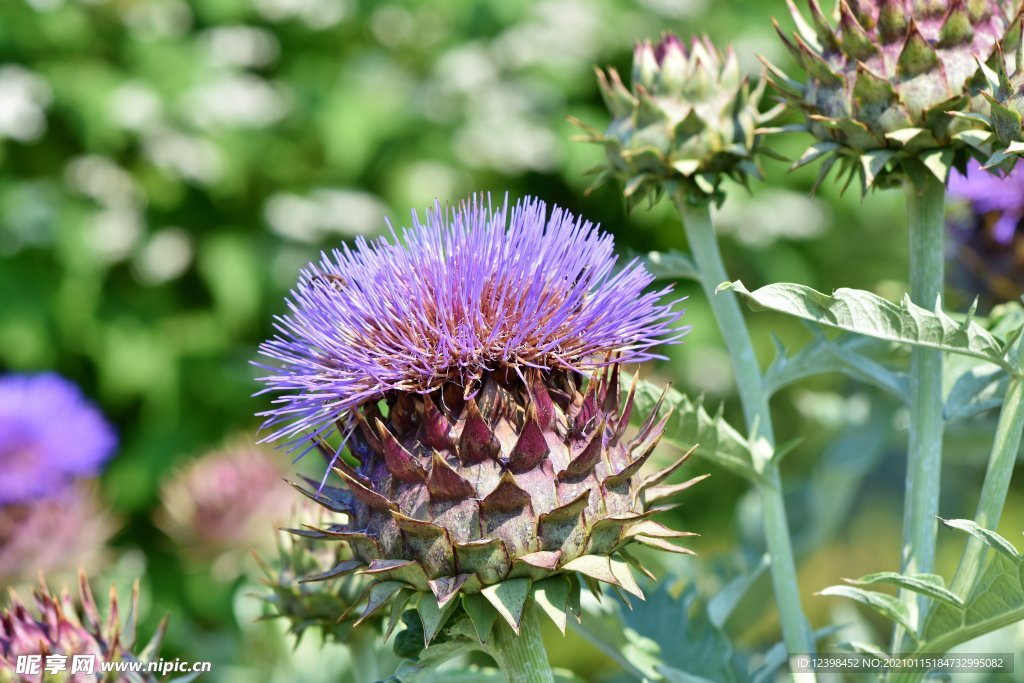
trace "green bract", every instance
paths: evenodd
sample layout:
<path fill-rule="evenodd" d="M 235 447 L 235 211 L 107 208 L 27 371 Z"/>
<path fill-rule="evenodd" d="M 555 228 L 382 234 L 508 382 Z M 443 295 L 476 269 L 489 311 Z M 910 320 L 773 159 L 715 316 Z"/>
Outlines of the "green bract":
<path fill-rule="evenodd" d="M 692 202 L 721 201 L 720 183 L 723 175 L 745 184 L 750 176 L 761 178 L 755 159 L 760 137 L 758 128 L 774 114 L 763 114 L 757 109 L 764 89 L 763 81 L 753 88 L 743 75 L 731 47 L 724 57 L 708 39 L 692 39 L 689 49 L 674 35 L 667 35 L 655 46 L 649 40 L 637 44 L 634 55 L 631 88 L 626 88 L 616 70 L 597 71 L 601 92 L 614 121 L 603 134 L 582 125 L 589 134 L 584 140 L 604 145 L 607 157 L 594 188 L 613 178 L 624 183 L 627 203 L 630 208 L 646 198 L 656 201 L 664 190 L 666 182 L 676 184 Z"/>
<path fill-rule="evenodd" d="M 1012 167 L 1017 157 L 1024 153 L 1024 29 L 1024 14 L 1018 14 L 992 66 L 982 65 L 982 73 L 985 78 L 985 89 L 981 92 L 989 106 L 989 112 L 970 113 L 961 117 L 981 123 L 990 134 L 986 142 L 993 151 L 985 162 L 985 167 L 998 167 L 1007 172 Z"/>
<path fill-rule="evenodd" d="M 308 629 L 318 630 L 324 640 L 331 639 L 347 643 L 352 626 L 365 606 L 364 590 L 369 582 L 361 576 L 344 573 L 338 577 L 331 571 L 323 572 L 324 567 L 342 566 L 353 557 L 348 548 L 336 545 L 330 546 L 294 534 L 282 533 L 277 540 L 277 556 L 268 562 L 256 555 L 264 575 L 263 583 L 271 590 L 264 598 L 272 613 L 267 618 L 285 618 L 290 624 L 289 630 L 299 641 Z M 318 527 L 327 524 L 326 513 L 321 509 L 320 515 L 315 513 Z"/>
<path fill-rule="evenodd" d="M 860 178 L 862 191 L 896 182 L 904 173 L 930 172 L 944 182 L 952 165 L 963 168 L 970 156 L 979 154 L 976 125 L 963 117 L 949 116 L 954 112 L 971 112 L 979 62 L 989 61 L 1004 38 L 1020 3 L 995 0 L 871 0 L 839 1 L 837 26 L 827 20 L 816 0 L 808 0 L 812 20 L 808 23 L 790 1 L 790 9 L 798 30 L 790 41 L 776 23 L 784 44 L 807 74 L 807 83 L 798 83 L 770 64 L 770 79 L 791 107 L 804 111 L 808 130 L 819 140 L 798 160 L 796 167 L 825 156 L 822 179 L 838 160 L 841 175 Z"/>

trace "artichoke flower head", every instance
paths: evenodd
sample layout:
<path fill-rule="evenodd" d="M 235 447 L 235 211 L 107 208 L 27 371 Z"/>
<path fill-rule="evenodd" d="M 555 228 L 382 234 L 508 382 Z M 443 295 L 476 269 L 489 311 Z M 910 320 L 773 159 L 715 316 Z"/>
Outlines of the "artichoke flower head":
<path fill-rule="evenodd" d="M 429 642 L 458 607 L 465 609 L 483 642 L 499 617 L 517 631 L 527 601 L 533 599 L 563 629 L 567 613 L 578 613 L 580 577 L 595 588 L 601 580 L 627 593 L 642 594 L 629 567 L 636 562 L 625 546 L 635 543 L 686 553 L 671 540 L 685 535 L 649 519 L 661 509 L 654 504 L 682 490 L 686 485 L 659 486 L 686 458 L 647 478 L 638 473 L 658 443 L 664 423 L 653 413 L 635 435 L 627 432 L 634 390 L 621 402 L 620 364 L 653 359 L 658 344 L 678 341 L 687 330 L 674 326 L 680 314 L 659 300 L 669 291 L 644 291 L 653 278 L 636 262 L 616 270 L 612 239 L 589 223 L 534 199 L 495 208 L 478 196 L 452 209 L 437 205 L 402 235 L 341 248 L 305 270 L 289 301 L 289 313 L 278 318 L 278 335 L 260 347 L 270 373 L 262 380 L 277 397 L 275 407 L 265 413 L 268 439 L 293 439 L 296 448 L 317 446 L 332 464 L 341 486 L 312 483 L 306 494 L 332 512 L 345 515 L 345 523 L 294 530 L 302 536 L 347 543 L 352 555 L 314 577 L 327 580 L 357 572 L 369 578 L 361 621 L 390 601 L 395 616 L 414 600 Z"/>
<path fill-rule="evenodd" d="M 630 86 L 626 87 L 616 69 L 597 70 L 600 91 L 613 120 L 603 133 L 574 120 L 587 134 L 580 139 L 602 145 L 606 154 L 606 162 L 593 170 L 599 174 L 591 190 L 613 179 L 624 184 L 627 207 L 631 209 L 645 199 L 655 203 L 666 190 L 679 193 L 690 203 L 721 202 L 725 196 L 720 187 L 723 177 L 747 185 L 750 177 L 762 178 L 757 162 L 762 128 L 780 109 L 762 113 L 759 108 L 766 83 L 762 80 L 754 87 L 741 70 L 737 57 L 730 47 L 723 55 L 707 37 L 692 39 L 688 44 L 668 33 L 659 42 L 641 41 L 635 46 Z"/>
<path fill-rule="evenodd" d="M 797 31 L 790 37 L 775 23 L 783 43 L 807 76 L 804 84 L 792 79 L 780 69 L 768 63 L 770 78 L 790 107 L 803 112 L 807 129 L 818 139 L 797 162 L 797 167 L 824 157 L 820 179 L 837 163 L 848 182 L 859 177 L 862 192 L 898 183 L 906 175 L 931 173 L 945 184 L 952 167 L 964 171 L 970 158 L 985 156 L 985 134 L 970 117 L 985 101 L 977 95 L 982 84 L 978 66 L 994 59 L 1020 9 L 1020 0 L 839 0 L 834 21 L 826 17 L 817 0 L 808 0 L 809 20 L 789 1 L 789 6 Z"/>

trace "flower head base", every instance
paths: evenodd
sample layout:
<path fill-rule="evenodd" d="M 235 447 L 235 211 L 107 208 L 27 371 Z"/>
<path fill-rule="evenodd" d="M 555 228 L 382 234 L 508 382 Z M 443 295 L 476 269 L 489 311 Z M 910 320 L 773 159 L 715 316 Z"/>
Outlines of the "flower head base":
<path fill-rule="evenodd" d="M 631 87 L 627 89 L 616 70 L 597 71 L 601 93 L 614 120 L 603 134 L 580 124 L 589 134 L 584 140 L 603 145 L 607 158 L 594 187 L 613 179 L 624 182 L 627 205 L 631 208 L 646 198 L 655 202 L 666 189 L 682 191 L 691 202 L 722 201 L 719 185 L 724 176 L 746 184 L 749 177 L 761 178 L 754 156 L 758 151 L 760 126 L 775 114 L 761 114 L 758 108 L 764 87 L 763 82 L 753 89 L 741 72 L 732 48 L 723 56 L 707 38 L 693 38 L 688 47 L 674 35 L 668 34 L 656 45 L 647 40 L 637 44 L 634 54 Z"/>
<path fill-rule="evenodd" d="M 79 573 L 79 604 L 75 603 L 66 589 L 60 596 L 51 593 L 44 583 L 35 593 L 35 613 L 12 593 L 9 605 L 0 612 L 0 683 L 49 680 L 45 677 L 21 677 L 14 673 L 18 657 L 37 655 L 45 659 L 47 655 L 64 655 L 69 669 L 74 655 L 94 656 L 95 673 L 74 673 L 67 678 L 68 683 L 90 683 L 101 680 L 107 683 L 156 683 L 157 677 L 146 673 L 107 674 L 100 678 L 100 662 L 151 661 L 155 659 L 166 627 L 166 618 L 148 644 L 135 656 L 135 625 L 138 618 L 138 583 L 134 587 L 126 618 L 121 621 L 117 596 L 112 587 L 106 621 L 102 618 L 84 573 Z"/>
<path fill-rule="evenodd" d="M 11 586 L 34 583 L 41 572 L 54 580 L 71 577 L 81 568 L 91 570 L 99 568 L 103 563 L 106 544 L 117 529 L 117 524 L 102 507 L 94 487 L 81 484 L 69 487 L 60 495 L 23 503 L 0 504 L 0 585 Z"/>
<path fill-rule="evenodd" d="M 820 179 L 839 161 L 839 174 L 860 179 L 862 191 L 898 182 L 904 174 L 932 173 L 944 183 L 952 166 L 963 168 L 978 142 L 971 123 L 948 113 L 970 111 L 973 81 L 978 71 L 978 61 L 985 62 L 993 55 L 1016 14 L 1004 0 L 956 0 L 949 2 L 914 0 L 841 0 L 838 7 L 839 21 L 835 27 L 825 17 L 817 0 L 808 0 L 812 22 L 807 22 L 791 2 L 790 9 L 798 30 L 791 40 L 775 25 L 786 47 L 807 74 L 807 84 L 798 83 L 770 64 L 770 78 L 791 106 L 804 112 L 808 130 L 820 140 L 797 161 L 797 167 L 826 156 Z"/>
<path fill-rule="evenodd" d="M 29 501 L 61 492 L 73 478 L 97 475 L 100 467 L 112 454 L 116 441 L 113 431 L 98 410 L 84 398 L 76 386 L 54 373 L 33 375 L 11 375 L 0 377 L 0 468 L 4 477 L 4 484 L 0 489 L 0 504 Z"/>
<path fill-rule="evenodd" d="M 241 442 L 206 454 L 190 462 L 163 485 L 158 523 L 165 532 L 190 552 L 206 559 L 216 558 L 233 551 L 270 548 L 270 533 L 275 522 L 281 523 L 287 519 L 293 502 L 291 492 L 284 480 L 287 471 L 267 450 Z"/>
<path fill-rule="evenodd" d="M 986 171 L 974 162 L 965 174 L 954 173 L 950 180 L 949 195 L 967 201 L 969 212 L 964 218 L 952 221 L 950 227 L 958 250 L 951 275 L 972 299 L 980 291 L 988 303 L 1017 301 L 1024 293 L 1024 191 L 1024 168 L 1018 167 L 1004 178 Z"/>
<path fill-rule="evenodd" d="M 358 572 L 369 577 L 360 622 L 391 601 L 394 616 L 415 599 L 428 643 L 460 604 L 483 642 L 499 615 L 516 630 L 531 596 L 561 628 L 578 603 L 579 573 L 595 589 L 601 580 L 626 593 L 641 594 L 630 570 L 627 544 L 640 543 L 673 552 L 690 552 L 668 541 L 686 535 L 652 521 L 656 502 L 680 492 L 689 485 L 659 486 L 686 458 L 644 479 L 638 473 L 656 447 L 666 422 L 651 414 L 636 435 L 627 435 L 635 386 L 620 400 L 619 362 L 652 357 L 654 344 L 682 335 L 668 327 L 678 316 L 643 289 L 652 278 L 634 263 L 613 274 L 612 240 L 556 208 L 549 217 L 542 203 L 532 201 L 494 212 L 475 201 L 447 214 L 438 208 L 406 235 L 407 248 L 392 242 L 364 243 L 305 273 L 281 329 L 292 336 L 265 344 L 263 352 L 286 362 L 286 367 L 266 380 L 272 389 L 287 389 L 283 408 L 270 414 L 274 426 L 293 415 L 300 428 L 313 428 L 313 440 L 345 486 L 301 491 L 332 512 L 345 515 L 344 522 L 293 531 L 308 538 L 346 543 L 352 554 L 319 576 L 328 580 Z M 341 430 L 354 460 L 347 460 L 325 442 L 325 423 Z"/>

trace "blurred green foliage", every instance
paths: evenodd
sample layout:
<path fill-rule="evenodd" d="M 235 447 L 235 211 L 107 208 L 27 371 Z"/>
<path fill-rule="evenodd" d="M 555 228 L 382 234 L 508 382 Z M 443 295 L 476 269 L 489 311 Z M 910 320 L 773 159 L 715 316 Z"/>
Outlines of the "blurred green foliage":
<path fill-rule="evenodd" d="M 175 465 L 243 429 L 255 433 L 264 398 L 251 398 L 258 370 L 250 365 L 300 267 L 327 247 L 408 222 L 409 210 L 483 191 L 493 196 L 535 194 L 605 225 L 624 253 L 686 248 L 678 221 L 666 204 L 626 216 L 617 188 L 584 193 L 599 149 L 573 142 L 569 114 L 600 128 L 608 122 L 591 69 L 597 63 L 627 71 L 632 43 L 663 32 L 708 32 L 718 43 L 733 42 L 748 72 L 757 77 L 756 52 L 786 64 L 769 23 L 785 6 L 751 0 L 128 0 L 7 0 L 0 4 L 0 371 L 53 369 L 79 382 L 118 425 L 123 445 L 103 481 L 104 494 L 126 525 L 116 542 L 127 554 L 118 572 L 145 572 L 151 620 L 171 612 L 170 654 L 215 660 L 214 680 L 318 680 L 336 680 L 322 671 L 297 673 L 281 664 L 290 645 L 277 632 L 251 624 L 257 610 L 243 597 L 255 589 L 242 578 L 226 582 L 203 566 L 189 563 L 151 523 L 160 480 Z M 899 411 L 867 408 L 875 397 L 839 378 L 824 378 L 784 391 L 776 401 L 782 439 L 803 438 L 786 463 L 793 519 L 809 572 L 803 582 L 816 626 L 829 620 L 828 605 L 809 593 L 841 576 L 896 568 L 902 467 Z M 904 291 L 905 238 L 899 193 L 842 198 L 831 183 L 815 198 L 807 195 L 817 169 L 786 174 L 786 164 L 771 162 L 751 197 L 737 186 L 718 216 L 730 273 L 750 285 L 793 280 L 821 289 L 859 287 L 892 297 Z M 705 558 L 672 566 L 712 592 L 739 566 L 756 567 L 760 553 L 755 504 L 743 483 L 701 461 L 688 474 L 711 469 L 717 475 L 696 489 L 681 513 L 684 527 L 705 534 L 697 548 Z M 694 331 L 654 373 L 682 390 L 728 401 L 733 380 L 709 310 L 693 283 L 680 282 Z M 946 516 L 968 516 L 988 442 L 965 437 L 950 459 Z M 742 643 L 772 644 L 776 635 L 766 580 L 730 621 Z M 811 337 L 795 322 L 762 313 L 750 319 L 765 364 L 772 358 L 772 333 L 794 348 Z M 615 667 L 589 649 L 554 644 L 552 660 L 590 680 L 611 680 Z M 779 138 L 770 143 L 788 157 L 800 152 L 806 140 Z M 1016 498 L 1003 518 L 1019 527 L 1024 511 Z M 845 439 L 821 452 L 837 433 Z"/>

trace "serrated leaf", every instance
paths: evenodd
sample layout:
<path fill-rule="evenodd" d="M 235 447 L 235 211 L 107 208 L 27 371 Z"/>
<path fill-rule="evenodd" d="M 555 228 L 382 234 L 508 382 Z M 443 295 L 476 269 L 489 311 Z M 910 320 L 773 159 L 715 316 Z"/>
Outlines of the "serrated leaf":
<path fill-rule="evenodd" d="M 960 356 L 949 356 L 946 360 L 946 368 L 943 376 L 948 379 L 950 385 L 946 393 L 944 409 L 944 418 L 947 423 L 968 418 L 995 408 L 1002 404 L 1009 381 L 1009 375 L 1000 367 L 971 358 Z"/>
<path fill-rule="evenodd" d="M 1014 545 L 998 534 L 982 527 L 972 520 L 959 519 L 941 520 L 946 527 L 963 531 L 970 534 L 991 548 L 1001 553 L 1011 560 L 1016 561 L 1020 559 L 1020 555 Z"/>
<path fill-rule="evenodd" d="M 958 322 L 939 309 L 930 311 L 915 304 L 906 298 L 898 305 L 868 291 L 839 288 L 830 296 L 800 284 L 782 283 L 768 285 L 753 292 L 748 291 L 740 281 L 720 284 L 719 289 L 731 289 L 746 299 L 753 310 L 770 310 L 794 316 L 823 325 L 881 339 L 971 356 L 999 365 L 1010 372 L 1014 370 L 1004 357 L 1003 344 L 975 321 Z"/>
<path fill-rule="evenodd" d="M 776 357 L 763 374 L 765 387 L 769 394 L 775 393 L 784 387 L 809 377 L 824 374 L 838 373 L 879 387 L 904 401 L 909 399 L 909 379 L 907 375 L 889 369 L 872 359 L 870 356 L 888 351 L 890 342 L 847 333 L 834 340 L 829 340 L 819 331 L 811 341 L 791 356 L 779 343 Z"/>
<path fill-rule="evenodd" d="M 951 597 L 944 592 L 938 594 L 943 580 L 929 575 L 908 577 L 887 573 L 864 577 L 860 583 L 892 583 L 928 596 L 933 600 L 925 624 L 917 636 L 914 650 L 903 654 L 909 656 L 926 653 L 942 654 L 963 643 L 1024 619 L 1024 558 L 1008 540 L 970 520 L 941 520 L 945 526 L 972 535 L 991 549 L 984 557 L 975 582 L 959 595 Z M 833 586 L 821 594 L 844 595 L 865 603 L 900 623 L 911 632 L 902 603 L 890 596 L 850 586 Z"/>
<path fill-rule="evenodd" d="M 824 596 L 836 596 L 849 598 L 861 603 L 873 609 L 889 619 L 898 622 L 910 633 L 916 632 L 915 626 L 912 622 L 906 605 L 894 596 L 886 594 L 845 585 L 835 585 L 821 590 L 818 594 Z"/>
<path fill-rule="evenodd" d="M 847 581 L 852 585 L 862 587 L 877 584 L 891 585 L 911 591 L 954 606 L 962 606 L 963 602 L 958 596 L 947 589 L 941 576 L 930 574 L 907 575 L 894 572 L 881 572 L 864 576 L 859 579 Z"/>
<path fill-rule="evenodd" d="M 762 482 L 765 477 L 754 467 L 754 448 L 746 438 L 719 415 L 713 416 L 707 412 L 701 399 L 694 401 L 682 393 L 670 388 L 666 393 L 662 411 L 674 411 L 666 424 L 662 443 L 670 443 L 683 450 L 687 450 L 696 444 L 700 444 L 695 454 L 755 483 Z M 641 381 L 637 387 L 632 415 L 640 417 L 650 414 L 664 390 L 649 382 Z"/>

